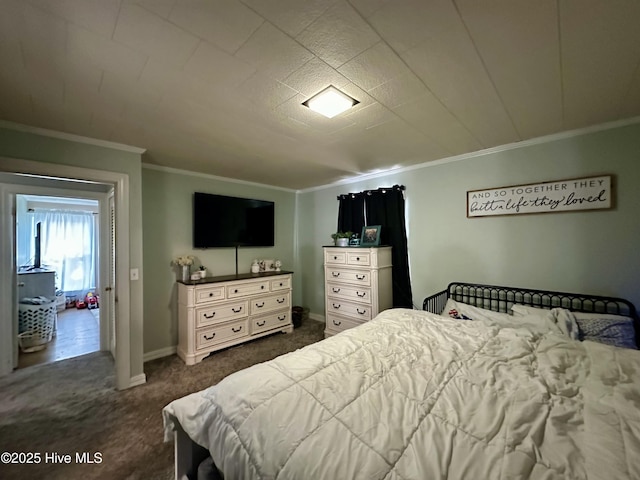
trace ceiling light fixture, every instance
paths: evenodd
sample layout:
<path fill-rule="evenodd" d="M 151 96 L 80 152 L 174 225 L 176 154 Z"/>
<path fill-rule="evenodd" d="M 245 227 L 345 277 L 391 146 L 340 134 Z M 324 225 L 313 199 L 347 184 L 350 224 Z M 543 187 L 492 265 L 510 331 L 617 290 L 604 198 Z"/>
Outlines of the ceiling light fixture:
<path fill-rule="evenodd" d="M 337 115 L 345 111 L 359 103 L 358 101 L 347 95 L 331 85 L 303 103 L 303 105 L 318 113 L 322 114 L 328 118 L 332 118 Z"/>

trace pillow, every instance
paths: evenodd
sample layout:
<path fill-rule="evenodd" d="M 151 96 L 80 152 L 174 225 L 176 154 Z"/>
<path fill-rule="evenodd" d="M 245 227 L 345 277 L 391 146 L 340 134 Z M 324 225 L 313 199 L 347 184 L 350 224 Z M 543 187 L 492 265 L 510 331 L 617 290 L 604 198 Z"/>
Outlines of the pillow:
<path fill-rule="evenodd" d="M 528 315 L 521 317 L 515 317 L 506 313 L 498 312 L 474 306 L 448 299 L 444 309 L 441 315 L 447 317 L 463 320 L 472 320 L 479 321 L 488 326 L 496 326 L 504 328 L 508 328 L 525 329 L 531 332 L 545 333 L 552 331 L 555 333 L 562 333 L 556 327 L 549 313 L 543 313 L 539 312 L 535 315 Z"/>
<path fill-rule="evenodd" d="M 572 311 L 558 307 L 547 309 L 540 307 L 536 307 L 517 304 L 513 304 L 512 309 L 514 316 L 520 318 L 524 316 L 535 315 L 544 315 L 554 326 L 552 330 L 574 340 L 579 340 L 579 330 L 577 322 Z"/>
<path fill-rule="evenodd" d="M 588 340 L 624 348 L 637 349 L 633 319 L 629 317 L 604 313 L 591 313 L 573 312 L 579 328 L 579 336 L 580 340 Z"/>
<path fill-rule="evenodd" d="M 505 313 L 496 312 L 486 309 L 448 299 L 444 309 L 441 315 L 447 317 L 464 320 L 484 320 L 492 323 L 498 320 L 508 320 L 511 316 Z"/>

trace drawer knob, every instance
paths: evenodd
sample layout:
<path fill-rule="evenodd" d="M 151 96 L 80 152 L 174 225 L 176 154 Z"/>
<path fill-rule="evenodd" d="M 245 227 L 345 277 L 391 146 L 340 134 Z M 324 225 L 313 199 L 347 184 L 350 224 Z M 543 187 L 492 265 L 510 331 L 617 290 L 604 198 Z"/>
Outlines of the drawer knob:
<path fill-rule="evenodd" d="M 286 315 L 282 315 L 284 316 L 278 316 L 278 320 L 281 321 L 283 321 L 287 318 Z"/>
<path fill-rule="evenodd" d="M 335 326 L 339 326 L 341 325 L 341 321 L 332 320 L 332 321 Z"/>
<path fill-rule="evenodd" d="M 338 257 L 336 256 L 334 256 L 334 260 L 337 260 Z"/>
<path fill-rule="evenodd" d="M 359 308 L 355 309 L 358 311 L 356 312 L 362 315 L 366 314 L 366 309 L 365 309 L 362 311 L 361 312 Z"/>
<path fill-rule="evenodd" d="M 212 333 L 210 337 L 205 334 L 203 336 L 205 340 L 212 340 L 215 336 L 217 334 L 213 333 Z"/>
<path fill-rule="evenodd" d="M 332 272 L 332 276 L 335 277 L 339 277 L 340 273 L 341 272 Z"/>
<path fill-rule="evenodd" d="M 265 325 L 266 324 L 266 320 L 261 321 L 263 322 L 258 321 L 257 320 L 256 325 L 260 327 Z"/>
<path fill-rule="evenodd" d="M 337 304 L 337 306 L 334 302 L 332 305 L 334 309 L 339 309 L 341 306 L 341 304 Z"/>
<path fill-rule="evenodd" d="M 212 312 L 212 314 L 211 315 L 207 315 L 206 313 L 202 315 L 207 319 L 211 319 L 214 318 L 216 312 Z"/>
<path fill-rule="evenodd" d="M 332 287 L 332 291 L 335 293 L 339 293 L 341 289 L 340 288 Z"/>
<path fill-rule="evenodd" d="M 209 297 L 213 297 L 214 295 L 211 291 L 209 294 Z"/>
<path fill-rule="evenodd" d="M 232 311 L 235 313 L 238 313 L 242 311 L 242 307 L 238 307 L 237 311 L 236 309 L 232 307 Z"/>
<path fill-rule="evenodd" d="M 360 261 L 360 257 L 356 257 L 356 260 L 359 261 Z"/>
<path fill-rule="evenodd" d="M 261 304 L 256 303 L 255 306 L 258 308 L 262 308 L 265 304 L 263 301 Z"/>
<path fill-rule="evenodd" d="M 276 299 L 277 303 L 281 304 L 285 302 L 286 299 L 284 298 L 280 299 Z"/>
<path fill-rule="evenodd" d="M 266 287 L 263 285 L 262 284 L 261 289 L 264 289 Z"/>
<path fill-rule="evenodd" d="M 356 274 L 356 279 L 360 280 L 364 280 L 365 279 L 365 275 L 360 275 Z"/>
<path fill-rule="evenodd" d="M 281 283 L 280 281 L 279 286 L 281 286 L 282 288 L 283 284 L 282 281 Z"/>
<path fill-rule="evenodd" d="M 234 293 L 238 293 L 238 289 L 236 289 L 235 288 Z"/>
<path fill-rule="evenodd" d="M 232 327 L 232 331 L 235 333 L 237 333 L 241 331 L 242 330 L 242 326 L 240 326 L 236 329 L 237 328 Z"/>

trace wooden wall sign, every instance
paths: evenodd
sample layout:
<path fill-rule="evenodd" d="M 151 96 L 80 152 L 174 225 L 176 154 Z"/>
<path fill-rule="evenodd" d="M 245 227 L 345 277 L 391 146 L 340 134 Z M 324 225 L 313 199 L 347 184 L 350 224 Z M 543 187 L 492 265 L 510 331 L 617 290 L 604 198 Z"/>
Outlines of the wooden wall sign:
<path fill-rule="evenodd" d="M 608 209 L 613 206 L 611 186 L 611 175 L 591 177 L 522 185 L 470 191 L 467 192 L 467 217 L 471 217 L 560 212 L 580 210 Z"/>

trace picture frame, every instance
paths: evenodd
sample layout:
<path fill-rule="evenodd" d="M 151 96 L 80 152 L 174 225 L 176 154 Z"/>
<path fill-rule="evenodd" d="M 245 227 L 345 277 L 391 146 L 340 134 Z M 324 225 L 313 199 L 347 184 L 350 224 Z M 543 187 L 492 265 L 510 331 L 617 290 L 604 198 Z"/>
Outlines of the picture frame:
<path fill-rule="evenodd" d="M 379 246 L 380 242 L 381 225 L 371 225 L 369 226 L 363 226 L 361 236 L 360 246 Z"/>

